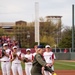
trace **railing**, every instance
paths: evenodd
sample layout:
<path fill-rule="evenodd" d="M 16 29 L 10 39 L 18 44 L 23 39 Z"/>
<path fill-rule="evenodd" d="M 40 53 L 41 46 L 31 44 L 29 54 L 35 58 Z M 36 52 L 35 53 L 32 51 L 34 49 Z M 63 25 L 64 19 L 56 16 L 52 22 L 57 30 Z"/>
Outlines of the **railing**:
<path fill-rule="evenodd" d="M 52 52 L 57 53 L 66 53 L 70 52 L 68 53 L 75 52 L 75 47 L 73 51 L 72 48 L 52 48 Z M 24 53 L 26 53 L 26 48 L 20 48 L 20 50 Z M 34 53 L 35 51 L 35 49 L 33 48 L 31 48 L 31 53 Z M 0 47 L 0 51 L 2 48 L 3 47 Z"/>
<path fill-rule="evenodd" d="M 75 47 L 72 51 L 72 48 L 53 48 L 52 51 L 56 53 L 57 52 L 61 53 L 65 53 L 69 52 L 72 53 L 70 52 L 75 52 Z"/>
<path fill-rule="evenodd" d="M 56 53 L 60 52 L 58 53 L 67 53 L 67 52 L 71 53 L 71 52 L 75 52 L 75 49 L 72 51 L 72 48 L 54 48 L 53 47 L 52 52 Z M 21 48 L 21 50 L 23 53 L 27 53 L 26 52 L 25 48 Z M 31 48 L 31 53 L 34 53 L 35 52 L 34 48 Z"/>

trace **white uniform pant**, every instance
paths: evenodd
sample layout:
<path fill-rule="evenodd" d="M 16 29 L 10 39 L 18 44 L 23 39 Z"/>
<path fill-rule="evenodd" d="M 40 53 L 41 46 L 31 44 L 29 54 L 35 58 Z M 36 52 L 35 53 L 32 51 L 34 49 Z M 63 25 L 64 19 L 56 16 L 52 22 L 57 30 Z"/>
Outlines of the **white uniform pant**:
<path fill-rule="evenodd" d="M 23 75 L 23 73 L 21 63 L 12 63 L 12 68 L 11 66 L 13 75 L 17 75 L 18 72 L 19 75 Z"/>
<path fill-rule="evenodd" d="M 11 63 L 9 62 L 1 62 L 1 66 L 2 72 L 3 75 L 10 75 Z"/>
<path fill-rule="evenodd" d="M 48 71 L 44 71 L 44 74 L 47 75 L 53 75 Z M 51 68 L 54 72 L 54 66 L 53 66 Z"/>
<path fill-rule="evenodd" d="M 26 75 L 31 75 L 31 72 L 32 64 L 25 64 L 25 69 Z"/>

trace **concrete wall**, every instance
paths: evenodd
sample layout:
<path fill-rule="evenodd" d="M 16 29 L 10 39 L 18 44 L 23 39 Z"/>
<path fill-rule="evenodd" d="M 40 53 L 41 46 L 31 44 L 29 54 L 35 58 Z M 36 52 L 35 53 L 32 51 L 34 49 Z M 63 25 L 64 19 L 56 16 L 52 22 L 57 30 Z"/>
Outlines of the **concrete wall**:
<path fill-rule="evenodd" d="M 71 60 L 75 60 L 75 52 L 71 52 L 70 54 L 71 58 L 70 56 Z"/>
<path fill-rule="evenodd" d="M 75 53 L 71 52 L 73 53 L 55 53 L 57 61 L 58 60 L 75 60 Z"/>

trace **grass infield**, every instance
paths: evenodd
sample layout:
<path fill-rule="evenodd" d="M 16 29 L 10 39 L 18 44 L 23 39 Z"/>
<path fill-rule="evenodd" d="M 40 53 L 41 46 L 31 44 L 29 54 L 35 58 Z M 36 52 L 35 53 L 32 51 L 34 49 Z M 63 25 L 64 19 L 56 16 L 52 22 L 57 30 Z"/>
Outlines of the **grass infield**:
<path fill-rule="evenodd" d="M 75 70 L 75 62 L 70 62 L 70 59 L 69 61 L 61 60 L 55 60 L 55 62 L 54 66 L 55 70 Z M 25 68 L 25 64 L 23 62 L 22 64 L 22 68 L 24 69 Z M 0 68 L 1 70 L 1 66 L 0 64 Z"/>
<path fill-rule="evenodd" d="M 55 62 L 54 66 L 55 70 L 75 70 L 75 62 L 70 61 L 72 60 L 67 61 L 63 60 L 55 60 Z"/>

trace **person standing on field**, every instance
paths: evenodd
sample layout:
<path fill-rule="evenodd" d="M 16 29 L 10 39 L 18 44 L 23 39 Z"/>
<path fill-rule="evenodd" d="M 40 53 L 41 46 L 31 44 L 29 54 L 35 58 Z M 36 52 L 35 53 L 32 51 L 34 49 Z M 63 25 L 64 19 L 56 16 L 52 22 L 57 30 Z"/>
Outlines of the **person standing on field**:
<path fill-rule="evenodd" d="M 37 51 L 37 45 L 34 46 L 35 52 L 33 53 L 33 57 L 36 55 Z"/>
<path fill-rule="evenodd" d="M 35 56 L 36 55 L 38 50 L 37 49 L 38 45 L 36 45 L 34 46 L 35 52 L 33 54 L 33 60 Z M 43 69 L 44 69 L 42 66 L 42 75 L 44 75 Z"/>
<path fill-rule="evenodd" d="M 45 62 L 44 57 L 43 59 L 43 54 L 44 50 L 42 45 L 39 45 L 37 48 L 37 54 L 35 56 L 32 64 L 31 75 L 42 75 L 42 67 L 44 67 L 48 70 L 54 75 L 55 73 L 50 69 L 52 68 L 49 68 L 51 65 Z"/>
<path fill-rule="evenodd" d="M 23 75 L 23 73 L 21 64 L 22 56 L 23 58 L 21 51 L 19 51 L 17 46 L 15 46 L 11 49 L 13 49 L 12 53 L 10 57 L 10 61 L 12 62 L 12 66 L 11 67 L 13 75 L 17 75 L 17 71 L 19 75 Z"/>
<path fill-rule="evenodd" d="M 23 56 L 29 60 L 26 62 L 25 63 L 25 71 L 26 75 L 31 75 L 31 70 L 32 66 L 33 56 L 31 52 L 31 49 L 29 48 L 26 49 L 26 54 Z"/>
<path fill-rule="evenodd" d="M 46 50 L 43 55 L 46 62 L 47 63 L 49 63 L 52 70 L 54 71 L 54 59 L 56 59 L 55 55 L 52 51 L 50 45 L 46 45 L 45 48 Z M 47 75 L 53 75 L 48 71 L 44 71 L 44 74 Z"/>
<path fill-rule="evenodd" d="M 4 43 L 3 46 L 2 53 L 2 57 L 0 57 L 1 59 L 0 58 L 1 63 L 2 75 L 10 75 L 11 65 L 9 58 L 9 56 L 11 52 L 11 51 L 8 47 L 8 43 Z"/>

